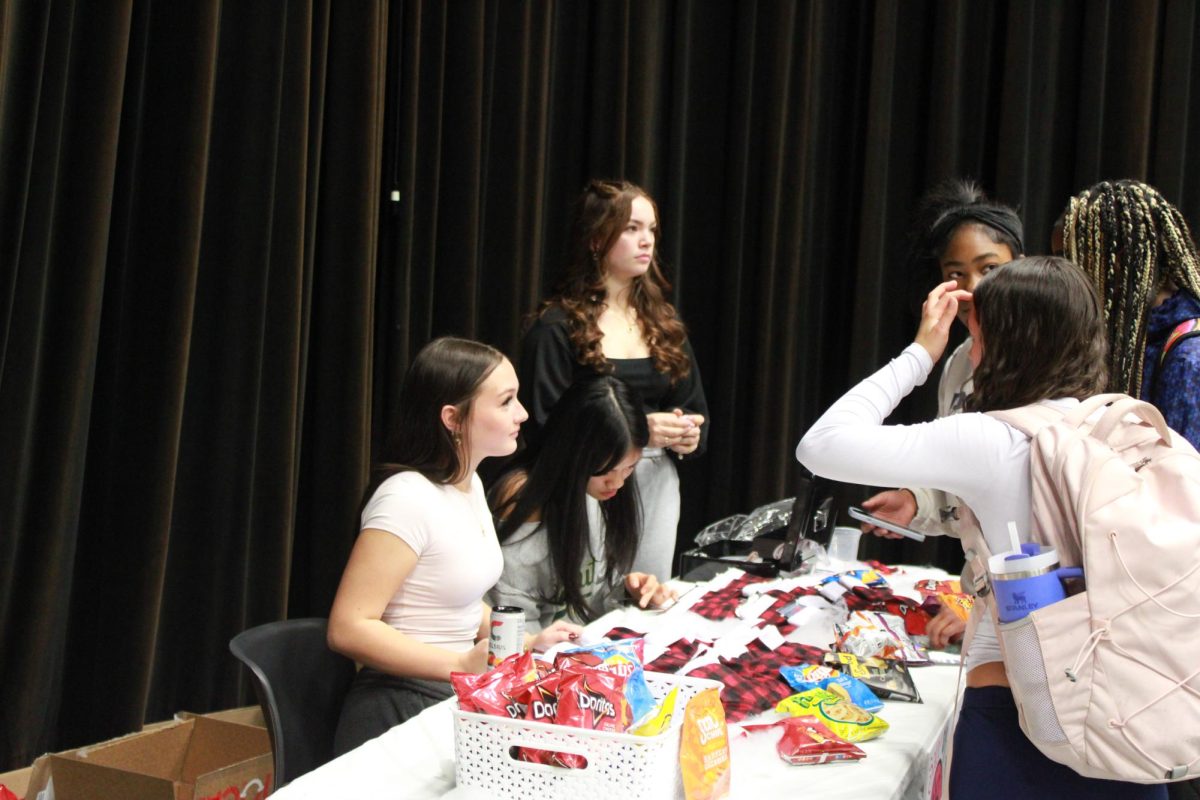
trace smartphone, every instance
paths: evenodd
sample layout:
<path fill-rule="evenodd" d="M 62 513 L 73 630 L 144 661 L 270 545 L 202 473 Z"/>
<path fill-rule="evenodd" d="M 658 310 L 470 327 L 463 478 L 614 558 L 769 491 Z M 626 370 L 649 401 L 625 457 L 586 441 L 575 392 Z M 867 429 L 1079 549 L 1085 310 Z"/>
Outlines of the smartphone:
<path fill-rule="evenodd" d="M 851 517 L 901 535 L 916 541 L 924 541 L 927 535 L 896 523 L 873 515 L 858 507 L 851 506 L 848 510 Z"/>

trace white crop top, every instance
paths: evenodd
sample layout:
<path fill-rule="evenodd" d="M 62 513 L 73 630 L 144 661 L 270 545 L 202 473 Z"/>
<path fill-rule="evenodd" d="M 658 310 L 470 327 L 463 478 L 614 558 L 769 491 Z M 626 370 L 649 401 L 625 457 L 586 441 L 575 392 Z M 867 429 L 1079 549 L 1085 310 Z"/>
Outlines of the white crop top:
<path fill-rule="evenodd" d="M 382 617 L 390 626 L 423 642 L 459 652 L 471 649 L 482 619 L 482 597 L 499 579 L 504 562 L 480 478 L 472 474 L 470 492 L 462 492 L 454 486 L 434 484 L 418 472 L 407 471 L 389 477 L 377 489 L 362 512 L 361 528 L 385 531 L 399 537 L 417 553 L 417 564 L 389 603 Z"/>

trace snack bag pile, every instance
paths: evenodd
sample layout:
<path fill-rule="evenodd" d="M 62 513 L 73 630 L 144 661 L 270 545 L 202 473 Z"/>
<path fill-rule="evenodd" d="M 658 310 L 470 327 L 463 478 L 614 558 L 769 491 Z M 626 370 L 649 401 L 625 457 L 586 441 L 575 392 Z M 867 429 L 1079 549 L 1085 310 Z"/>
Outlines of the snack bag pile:
<path fill-rule="evenodd" d="M 856 569 L 833 574 L 823 579 L 817 586 L 817 592 L 831 602 L 837 602 L 841 596 L 858 588 L 864 587 L 877 588 L 888 588 L 887 580 L 876 569 Z"/>
<path fill-rule="evenodd" d="M 851 613 L 846 623 L 834 625 L 836 636 L 833 650 L 851 653 L 861 658 L 876 657 L 901 660 L 909 664 L 926 664 L 930 661 L 925 650 L 915 644 L 906 632 L 904 621 L 895 615 L 871 611 L 856 611 Z"/>
<path fill-rule="evenodd" d="M 853 676 L 840 673 L 837 669 L 824 665 L 809 664 L 809 665 L 780 667 L 780 673 L 794 690 L 801 692 L 811 689 L 822 689 L 841 696 L 846 700 L 867 711 L 874 712 L 883 709 L 883 703 L 871 690 L 868 686 Z"/>
<path fill-rule="evenodd" d="M 559 653 L 552 665 L 528 652 L 509 656 L 491 670 L 482 674 L 451 673 L 451 683 L 462 710 L 510 718 L 563 725 L 597 731 L 651 736 L 659 734 L 670 726 L 678 692 L 674 688 L 660 704 L 656 704 L 646 682 L 641 661 L 643 641 L 639 638 L 578 648 Z M 522 760 L 571 768 L 582 768 L 586 763 L 581 757 L 571 754 L 524 748 L 519 753 Z"/>
<path fill-rule="evenodd" d="M 936 614 L 938 608 L 949 608 L 962 621 L 966 621 L 973 605 L 974 598 L 968 594 L 964 593 L 959 580 L 942 580 L 926 579 L 915 583 L 914 588 L 921 594 L 923 602 L 922 607 L 927 609 L 931 614 Z"/>
<path fill-rule="evenodd" d="M 852 653 L 834 652 L 825 655 L 824 660 L 827 665 L 834 666 L 865 684 L 878 698 L 903 700 L 913 702 L 922 702 L 907 665 L 901 661 L 871 657 L 867 658 L 860 658 Z"/>
<path fill-rule="evenodd" d="M 776 711 L 799 717 L 806 716 L 815 718 L 838 737 L 848 742 L 858 742 L 870 740 L 884 733 L 890 727 L 883 719 L 850 702 L 840 695 L 821 689 L 810 689 L 793 695 L 779 702 L 776 707 Z"/>

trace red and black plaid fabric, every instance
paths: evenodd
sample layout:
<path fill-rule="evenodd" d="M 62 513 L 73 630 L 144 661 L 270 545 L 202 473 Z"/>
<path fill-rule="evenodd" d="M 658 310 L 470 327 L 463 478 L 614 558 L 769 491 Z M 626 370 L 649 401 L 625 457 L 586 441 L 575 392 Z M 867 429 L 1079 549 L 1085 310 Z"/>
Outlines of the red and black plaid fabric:
<path fill-rule="evenodd" d="M 725 684 L 721 696 L 727 721 L 737 722 L 753 715 L 770 710 L 782 699 L 794 693 L 779 671 L 780 666 L 821 663 L 826 651 L 820 648 L 793 642 L 785 642 L 772 652 L 756 640 L 749 645 L 747 653 L 734 659 L 721 659 L 720 663 L 703 666 L 686 673 L 691 677 L 708 678 Z"/>
<path fill-rule="evenodd" d="M 674 673 L 693 658 L 701 646 L 710 646 L 711 642 L 681 638 L 672 643 L 665 651 L 652 661 L 645 664 L 644 668 L 649 671 L 663 673 Z M 625 627 L 617 626 L 606 632 L 605 637 L 613 641 L 641 637 L 645 634 Z"/>
<path fill-rule="evenodd" d="M 781 613 L 784 608 L 792 603 L 801 596 L 807 596 L 817 594 L 816 587 L 798 587 L 787 591 L 772 591 L 767 593 L 777 598 L 766 610 L 759 614 L 759 618 L 768 624 L 774 625 L 780 629 L 781 634 L 785 635 L 795 628 L 788 622 L 787 618 Z"/>
<path fill-rule="evenodd" d="M 680 639 L 670 645 L 664 653 L 645 665 L 646 669 L 653 672 L 674 673 L 691 660 L 702 646 L 708 646 L 712 643 L 700 640 Z"/>
<path fill-rule="evenodd" d="M 708 592 L 690 607 L 690 611 L 710 620 L 721 620 L 733 616 L 734 610 L 746 599 L 741 595 L 742 588 L 750 584 L 766 581 L 767 578 L 746 573 L 733 580 L 729 584 L 722 588 Z"/>
<path fill-rule="evenodd" d="M 686 673 L 690 676 L 720 681 L 725 687 L 721 695 L 727 719 L 733 722 L 767 711 L 793 692 L 779 672 L 780 667 L 823 662 L 826 649 L 794 642 L 785 642 L 772 651 L 756 640 L 748 645 L 747 652 L 735 659 L 721 658 L 718 663 L 703 666 Z M 848 610 L 883 611 L 901 616 L 910 630 L 920 621 L 917 617 L 925 614 L 914 600 L 894 594 L 890 588 L 859 586 L 845 593 L 844 597 Z M 769 579 L 744 573 L 723 588 L 706 593 L 690 610 L 708 619 L 721 620 L 734 616 L 735 611 L 746 599 L 742 594 L 742 587 Z M 764 623 L 776 626 L 784 637 L 794 629 L 780 611 L 802 596 L 817 594 L 817 587 L 797 587 L 786 591 L 769 591 L 775 600 L 759 617 Z M 657 672 L 676 672 L 691 660 L 705 642 L 679 639 L 645 668 Z M 606 635 L 612 639 L 631 638 L 644 635 L 627 628 L 615 627 Z"/>
<path fill-rule="evenodd" d="M 639 632 L 620 625 L 609 630 L 603 637 L 613 641 L 644 637 L 644 632 Z"/>

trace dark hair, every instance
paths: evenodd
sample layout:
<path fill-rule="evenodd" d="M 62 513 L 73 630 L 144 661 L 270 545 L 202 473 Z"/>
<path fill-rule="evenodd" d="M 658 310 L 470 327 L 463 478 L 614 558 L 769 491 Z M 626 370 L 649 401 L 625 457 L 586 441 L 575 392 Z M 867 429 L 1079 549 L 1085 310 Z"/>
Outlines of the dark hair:
<path fill-rule="evenodd" d="M 976 183 L 968 179 L 945 181 L 926 193 L 920 201 L 910 240 L 908 262 L 921 287 L 926 286 L 939 273 L 938 263 L 954 236 L 964 225 L 978 225 L 992 242 L 1007 245 L 1015 259 L 1024 253 L 1022 222 L 1015 209 L 1003 204 L 990 201 Z"/>
<path fill-rule="evenodd" d="M 557 587 L 544 587 L 548 593 L 558 589 L 558 596 L 545 599 L 564 602 L 569 612 L 578 619 L 591 620 L 603 612 L 590 607 L 583 595 L 579 573 L 589 552 L 589 526 L 586 507 L 586 485 L 591 478 L 611 471 L 625 459 L 631 450 L 644 448 L 649 440 L 648 424 L 639 395 L 620 380 L 610 376 L 599 376 L 574 383 L 554 405 L 537 443 L 519 454 L 494 486 L 491 495 L 494 513 L 501 519 L 497 532 L 501 543 L 510 540 L 522 524 L 539 514 L 545 531 Z M 630 570 L 641 530 L 637 483 L 631 475 L 622 490 L 600 505 L 604 525 L 606 578 L 612 586 Z M 518 490 L 503 498 L 505 486 L 523 473 L 525 482 Z"/>
<path fill-rule="evenodd" d="M 974 390 L 965 403 L 968 410 L 981 411 L 1015 408 L 1047 399 L 1072 397 L 1083 400 L 1104 390 L 1106 379 L 1106 347 L 1100 303 L 1089 279 L 1075 264 L 1058 257 L 1041 256 L 1019 259 L 983 277 L 974 291 L 973 302 L 982 340 L 983 356 L 974 373 Z"/>
<path fill-rule="evenodd" d="M 570 339 L 579 361 L 603 374 L 612 370 L 601 348 L 602 334 L 596 321 L 605 308 L 604 258 L 617 241 L 630 218 L 633 200 L 642 196 L 651 204 L 657 223 L 659 207 L 645 190 L 627 181 L 591 180 L 576 201 L 568 246 L 566 272 L 553 297 L 541 306 L 539 314 L 552 307 L 560 307 L 566 312 Z M 665 297 L 671 288 L 659 262 L 659 250 L 656 245 L 647 271 L 632 281 L 629 302 L 636 311 L 656 369 L 677 383 L 690 372 L 690 362 L 683 348 L 686 332 L 673 306 Z"/>
<path fill-rule="evenodd" d="M 469 466 L 466 456 L 470 444 L 465 433 L 457 440 L 441 421 L 441 409 L 448 404 L 454 406 L 461 421 L 469 419 L 475 398 L 481 385 L 505 357 L 491 346 L 470 340 L 442 337 L 425 345 L 410 364 L 400 391 L 398 418 L 378 469 L 377 482 L 397 472 L 415 470 L 435 484 L 448 484 L 462 480 Z"/>
<path fill-rule="evenodd" d="M 1149 311 L 1159 290 L 1169 285 L 1185 289 L 1200 298 L 1200 258 L 1187 225 L 1180 212 L 1154 188 L 1133 179 L 1100 182 L 1070 199 L 1063 216 L 1063 254 L 1077 264 L 1089 277 L 1102 298 L 1109 342 L 1110 389 L 1137 396 L 1141 393 Z"/>

